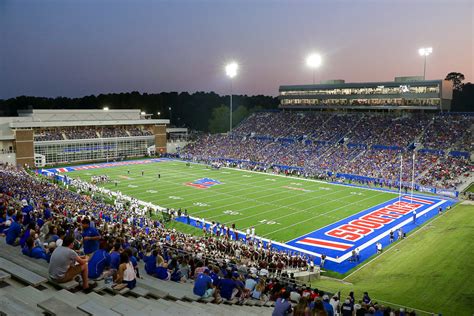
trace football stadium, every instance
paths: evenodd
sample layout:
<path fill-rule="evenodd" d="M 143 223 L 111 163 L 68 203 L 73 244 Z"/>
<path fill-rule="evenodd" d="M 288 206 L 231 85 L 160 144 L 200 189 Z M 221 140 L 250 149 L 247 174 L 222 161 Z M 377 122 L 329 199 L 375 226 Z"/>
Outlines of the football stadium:
<path fill-rule="evenodd" d="M 230 93 L 222 97 L 215 93 L 126 94 L 122 93 L 76 98 L 16 97 L 0 101 L 0 315 L 318 315 L 339 316 L 472 315 L 474 311 L 474 257 L 471 245 L 474 238 L 474 111 L 473 84 L 462 84 L 465 75 L 453 72 L 435 79 L 426 79 L 426 63 L 434 48 L 428 47 L 418 50 L 424 63 L 423 76 L 396 77 L 392 80 L 315 80 L 323 56 L 310 53 L 305 64 L 312 72 L 312 84 L 279 83 L 277 96 L 258 99 L 233 92 L 238 78 L 251 63 L 230 62 L 219 70 L 230 82 Z"/>

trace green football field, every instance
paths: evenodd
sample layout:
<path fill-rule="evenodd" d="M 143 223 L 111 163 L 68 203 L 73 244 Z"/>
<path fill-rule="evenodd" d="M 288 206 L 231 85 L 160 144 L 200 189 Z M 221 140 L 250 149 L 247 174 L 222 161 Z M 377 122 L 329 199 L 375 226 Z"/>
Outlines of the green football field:
<path fill-rule="evenodd" d="M 168 160 L 162 162 L 75 171 L 68 173 L 69 177 L 90 181 L 92 175 L 108 175 L 112 181 L 102 185 L 107 188 L 162 207 L 187 209 L 190 215 L 221 223 L 230 224 L 235 223 L 237 229 L 244 230 L 248 227 L 254 226 L 258 236 L 282 242 L 291 240 L 373 206 L 394 198 L 397 194 L 357 188 L 295 178 L 223 168 L 216 170 L 200 164 L 187 165 L 179 161 Z M 222 183 L 201 189 L 188 184 L 204 178 L 209 178 Z M 117 188 L 114 181 L 118 182 Z"/>

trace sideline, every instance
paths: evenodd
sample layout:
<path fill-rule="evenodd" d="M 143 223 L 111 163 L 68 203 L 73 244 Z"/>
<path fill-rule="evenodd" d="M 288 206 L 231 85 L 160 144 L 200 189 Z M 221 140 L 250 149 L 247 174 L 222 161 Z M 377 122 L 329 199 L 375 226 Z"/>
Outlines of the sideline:
<path fill-rule="evenodd" d="M 258 174 L 262 174 L 277 177 L 297 179 L 303 181 L 315 182 L 320 183 L 338 186 L 347 186 L 363 190 L 376 191 L 382 191 L 387 193 L 394 194 L 398 196 L 400 194 L 399 190 L 392 190 L 384 188 L 374 188 L 352 184 L 344 183 L 340 183 L 332 181 L 316 180 L 318 179 L 296 177 L 291 175 L 289 176 L 278 174 L 256 171 L 231 167 L 222 166 L 221 168 L 243 172 Z M 458 199 L 452 197 L 436 194 L 431 194 L 431 195 L 418 192 L 416 194 L 414 191 L 413 197 L 429 198 L 433 198 L 450 199 L 458 202 Z M 167 159 L 178 162 L 185 163 L 189 163 L 206 166 L 207 164 L 200 162 L 189 161 L 176 158 L 167 158 Z"/>

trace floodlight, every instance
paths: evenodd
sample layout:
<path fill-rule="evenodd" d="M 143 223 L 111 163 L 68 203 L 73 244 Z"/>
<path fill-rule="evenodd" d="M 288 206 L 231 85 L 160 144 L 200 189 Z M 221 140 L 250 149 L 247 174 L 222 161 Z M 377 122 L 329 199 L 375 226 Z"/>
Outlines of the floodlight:
<path fill-rule="evenodd" d="M 103 107 L 104 112 L 105 111 L 108 111 L 109 109 L 109 107 L 105 106 L 107 107 Z"/>
<path fill-rule="evenodd" d="M 306 65 L 309 67 L 314 69 L 319 67 L 321 65 L 322 61 L 321 55 L 317 54 L 318 53 L 313 53 L 308 56 L 306 60 Z"/>
<path fill-rule="evenodd" d="M 428 47 L 426 48 L 420 48 L 418 51 L 420 56 L 429 56 L 433 51 L 432 47 Z"/>
<path fill-rule="evenodd" d="M 146 115 L 146 112 L 142 111 L 141 114 L 142 116 Z"/>
<path fill-rule="evenodd" d="M 225 66 L 225 71 L 227 76 L 231 78 L 233 78 L 237 75 L 238 65 L 236 62 L 231 62 Z"/>

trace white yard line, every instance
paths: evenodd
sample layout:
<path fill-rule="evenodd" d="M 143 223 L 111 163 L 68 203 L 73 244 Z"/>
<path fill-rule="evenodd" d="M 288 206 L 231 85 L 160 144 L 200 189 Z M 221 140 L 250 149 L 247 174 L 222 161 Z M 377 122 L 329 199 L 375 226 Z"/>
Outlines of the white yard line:
<path fill-rule="evenodd" d="M 334 212 L 346 207 L 350 205 L 356 204 L 362 201 L 372 199 L 382 194 L 383 193 L 378 193 L 380 194 L 377 194 L 361 200 L 359 200 L 356 202 L 350 203 L 337 208 L 327 212 L 319 214 L 302 221 L 289 225 L 286 226 L 276 230 L 270 233 L 263 235 L 264 237 L 289 228 L 294 226 L 299 225 L 308 221 L 313 220 L 317 218 Z M 278 218 L 273 219 L 276 220 L 290 216 L 295 215 L 293 214 L 289 214 Z M 327 203 L 332 202 L 331 200 Z M 305 235 L 298 237 L 299 238 L 303 236 Z M 353 216 L 354 214 L 350 215 Z M 253 225 L 256 226 L 258 225 Z"/>
<path fill-rule="evenodd" d="M 247 216 L 248 217 L 242 217 L 235 220 L 232 222 L 236 222 L 271 212 L 273 212 L 280 209 L 287 208 L 291 210 L 297 212 L 291 214 L 295 214 L 302 211 L 301 209 L 293 208 L 289 207 L 292 205 L 295 205 L 317 199 L 322 199 L 332 194 L 341 193 L 341 191 L 335 191 L 337 192 L 332 192 L 328 194 L 322 195 L 314 196 L 308 199 L 302 200 L 298 200 L 298 202 L 293 203 L 284 205 L 280 205 L 266 202 L 261 202 L 262 204 L 266 204 L 277 207 L 270 210 Z M 296 196 L 287 196 L 283 198 L 274 200 L 275 201 L 283 201 L 289 199 L 293 199 L 305 195 L 304 193 Z M 250 209 L 261 206 L 259 205 L 255 206 L 251 206 L 246 208 L 242 208 L 235 211 L 241 211 Z M 321 206 L 327 203 L 323 203 L 321 204 L 316 204 L 311 208 Z M 215 218 L 223 215 L 217 215 L 209 218 Z M 275 195 L 276 194 L 271 194 L 273 195 L 264 196 L 264 198 Z M 278 195 L 282 195 L 281 191 Z M 340 199 L 338 199 L 330 201 L 336 201 Z M 230 222 L 224 222 L 229 224 Z M 346 198 L 348 197 L 344 197 L 344 199 Z M 252 225 L 255 226 L 257 225 Z"/>

